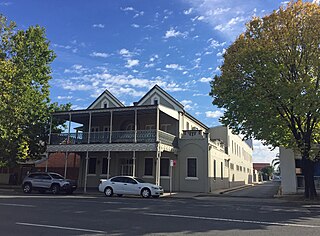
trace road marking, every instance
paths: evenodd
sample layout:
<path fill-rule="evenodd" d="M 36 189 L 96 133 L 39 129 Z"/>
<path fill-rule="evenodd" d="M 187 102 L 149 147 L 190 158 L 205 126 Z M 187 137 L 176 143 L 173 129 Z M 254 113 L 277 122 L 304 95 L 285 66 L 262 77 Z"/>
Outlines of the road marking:
<path fill-rule="evenodd" d="M 36 207 L 34 205 L 30 205 L 18 204 L 14 204 L 4 203 L 0 203 L 0 205 L 6 206 L 10 206 L 25 207 Z"/>
<path fill-rule="evenodd" d="M 285 223 L 270 222 L 260 221 L 249 220 L 231 219 L 225 218 L 207 217 L 195 216 L 179 215 L 171 214 L 151 213 L 144 213 L 145 215 L 156 216 L 166 217 L 181 218 L 193 219 L 206 220 L 220 221 L 231 222 L 243 223 L 258 224 L 268 225 L 285 226 L 295 227 L 314 228 L 320 228 L 320 226 L 312 225 L 297 224 Z"/>
<path fill-rule="evenodd" d="M 78 228 L 68 227 L 56 226 L 52 225 L 48 225 L 34 224 L 30 223 L 16 222 L 17 225 L 31 226 L 38 227 L 50 228 L 59 229 L 67 230 L 80 231 L 95 233 L 107 233 L 104 231 L 96 230 L 86 229 Z"/>

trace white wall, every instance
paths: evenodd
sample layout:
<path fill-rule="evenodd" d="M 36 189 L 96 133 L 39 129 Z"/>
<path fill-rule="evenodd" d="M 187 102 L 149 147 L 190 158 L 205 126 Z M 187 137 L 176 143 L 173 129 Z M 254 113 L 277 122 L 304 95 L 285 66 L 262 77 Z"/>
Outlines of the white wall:
<path fill-rule="evenodd" d="M 281 177 L 281 181 L 282 193 L 285 194 L 293 194 L 297 192 L 297 183 L 295 169 L 295 163 L 294 152 L 290 149 L 286 149 L 282 147 L 280 147 L 280 159 Z"/>

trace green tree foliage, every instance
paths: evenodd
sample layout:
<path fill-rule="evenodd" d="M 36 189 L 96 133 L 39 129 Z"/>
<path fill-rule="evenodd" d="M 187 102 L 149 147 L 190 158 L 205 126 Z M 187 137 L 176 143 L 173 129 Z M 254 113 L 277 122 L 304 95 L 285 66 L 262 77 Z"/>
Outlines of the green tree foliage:
<path fill-rule="evenodd" d="M 26 30 L 17 30 L 14 22 L 8 23 L 4 16 L 0 16 L 0 117 L 0 166 L 14 164 L 16 161 L 28 158 L 37 158 L 45 149 L 50 112 L 61 109 L 70 108 L 70 105 L 62 106 L 55 104 L 50 104 L 49 97 L 49 81 L 51 78 L 51 72 L 50 63 L 54 60 L 55 56 L 54 52 L 49 49 L 49 43 L 45 36 L 45 30 L 38 26 L 30 27 Z"/>
<path fill-rule="evenodd" d="M 213 98 L 213 104 L 225 109 L 224 116 L 220 119 L 224 124 L 229 126 L 237 133 L 241 133 L 249 137 L 253 137 L 273 146 L 282 146 L 295 149 L 301 154 L 303 161 L 303 171 L 305 178 L 305 197 L 312 198 L 316 196 L 313 176 L 314 161 L 316 157 L 314 147 L 320 143 L 320 91 L 319 87 L 320 79 L 320 5 L 299 1 L 290 1 L 285 8 L 281 8 L 269 15 L 262 18 L 255 17 L 247 24 L 247 28 L 226 51 L 224 58 L 224 63 L 221 68 L 221 75 L 215 77 L 211 84 L 212 90 L 210 94 Z"/>
<path fill-rule="evenodd" d="M 263 176 L 263 180 L 270 180 L 274 172 L 274 168 L 271 166 L 267 166 L 265 167 L 260 170 L 260 172 Z"/>

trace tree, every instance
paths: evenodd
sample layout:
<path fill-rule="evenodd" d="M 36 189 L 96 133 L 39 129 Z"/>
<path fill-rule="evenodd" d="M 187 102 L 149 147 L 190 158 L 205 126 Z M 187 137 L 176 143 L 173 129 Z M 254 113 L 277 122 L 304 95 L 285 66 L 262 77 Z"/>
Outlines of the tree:
<path fill-rule="evenodd" d="M 14 22 L 8 23 L 6 18 L 0 14 L 0 85 L 1 89 L 0 94 L 0 166 L 9 165 L 16 163 L 16 161 L 28 158 L 37 158 L 44 150 L 46 142 L 46 129 L 48 128 L 50 113 L 55 110 L 66 107 L 60 107 L 56 104 L 50 104 L 49 95 L 49 81 L 51 78 L 51 72 L 50 63 L 54 60 L 55 56 L 54 52 L 49 49 L 49 43 L 45 36 L 45 29 L 38 26 L 32 26 L 25 30 L 17 30 Z"/>
<path fill-rule="evenodd" d="M 247 137 L 253 137 L 275 147 L 282 146 L 293 149 L 301 154 L 303 162 L 303 171 L 305 178 L 305 198 L 316 198 L 316 192 L 314 182 L 314 162 L 316 158 L 316 152 L 315 148 L 320 142 L 320 92 L 319 88 L 320 78 L 320 6 L 309 2 L 297 1 L 290 1 L 287 6 L 281 8 L 269 15 L 262 18 L 255 17 L 247 24 L 247 28 L 224 53 L 224 63 L 221 67 L 221 75 L 216 75 L 211 83 L 212 90 L 210 94 L 213 98 L 213 104 L 226 110 L 220 122 L 232 128 L 235 133 L 241 133 Z"/>
<path fill-rule="evenodd" d="M 270 179 L 272 176 L 274 172 L 274 168 L 271 166 L 267 166 L 263 168 L 260 170 L 261 175 L 262 173 L 263 179 L 264 180 L 270 180 Z"/>

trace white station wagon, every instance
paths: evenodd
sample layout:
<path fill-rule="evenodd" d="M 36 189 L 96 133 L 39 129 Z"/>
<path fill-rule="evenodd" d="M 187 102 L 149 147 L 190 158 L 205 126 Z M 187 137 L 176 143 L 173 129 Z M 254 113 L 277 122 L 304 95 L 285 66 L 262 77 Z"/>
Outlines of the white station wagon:
<path fill-rule="evenodd" d="M 104 192 L 106 196 L 110 197 L 114 194 L 117 194 L 118 196 L 127 195 L 140 195 L 144 198 L 148 198 L 151 196 L 155 198 L 157 198 L 161 195 L 163 195 L 163 188 L 160 186 L 154 184 L 148 183 L 141 179 L 129 176 L 116 176 L 109 179 L 100 179 L 99 190 L 100 192 Z"/>

